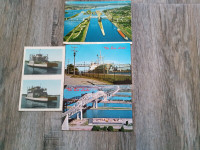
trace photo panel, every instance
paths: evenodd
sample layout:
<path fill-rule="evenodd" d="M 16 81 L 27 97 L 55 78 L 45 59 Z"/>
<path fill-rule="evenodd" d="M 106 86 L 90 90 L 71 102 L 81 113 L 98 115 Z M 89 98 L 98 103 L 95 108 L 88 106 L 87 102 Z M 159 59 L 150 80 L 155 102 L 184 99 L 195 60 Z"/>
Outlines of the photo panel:
<path fill-rule="evenodd" d="M 131 19 L 131 1 L 65 1 L 65 5 L 64 28 L 64 35 L 63 40 L 65 45 L 68 42 L 132 42 Z"/>
<path fill-rule="evenodd" d="M 63 59 L 64 55 L 63 52 L 63 48 L 58 48 L 54 47 L 48 48 L 50 47 L 44 48 L 30 47 L 28 48 L 29 47 L 25 48 L 24 57 L 24 75 L 61 75 L 62 73 L 63 63 Z"/>
<path fill-rule="evenodd" d="M 102 131 L 127 132 L 133 130 L 132 101 L 132 94 L 131 85 L 97 85 L 99 86 L 93 85 L 79 85 L 75 86 L 65 86 L 64 91 L 63 107 L 62 120 L 62 130 L 69 130 Z"/>
<path fill-rule="evenodd" d="M 128 84 L 132 84 L 131 67 L 131 56 L 130 43 L 116 43 L 108 44 L 102 43 L 100 44 L 73 44 L 66 45 L 65 68 L 65 85 L 115 85 Z"/>
<path fill-rule="evenodd" d="M 20 99 L 19 110 L 22 111 L 61 111 L 62 109 L 63 89 L 62 90 L 63 85 L 62 80 L 56 79 L 52 80 L 38 79 L 40 80 L 34 79 L 36 80 L 23 80 L 22 83 Z"/>
<path fill-rule="evenodd" d="M 65 51 L 65 47 L 60 47 L 54 46 L 56 47 L 25 47 L 24 50 L 23 66 L 22 71 L 21 88 L 19 102 L 19 111 L 62 111 L 63 94 L 64 78 Z"/>

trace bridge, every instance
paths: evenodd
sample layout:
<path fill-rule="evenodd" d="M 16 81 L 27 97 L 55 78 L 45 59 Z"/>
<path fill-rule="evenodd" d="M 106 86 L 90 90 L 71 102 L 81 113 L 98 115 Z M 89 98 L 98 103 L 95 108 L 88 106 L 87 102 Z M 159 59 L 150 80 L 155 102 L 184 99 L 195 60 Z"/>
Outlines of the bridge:
<path fill-rule="evenodd" d="M 93 107 L 97 108 L 98 106 L 98 102 L 103 101 L 107 101 L 107 99 L 113 95 L 114 95 L 120 90 L 119 86 L 116 86 L 116 89 L 114 91 L 110 91 L 106 93 L 107 92 L 101 91 L 99 91 L 95 93 L 89 93 L 82 96 L 70 109 L 63 113 L 62 112 L 62 117 L 63 117 L 67 116 L 66 117 L 62 125 L 62 130 L 69 130 L 69 117 L 70 117 L 75 114 L 77 113 L 77 119 L 78 117 L 78 112 L 80 112 L 81 120 L 82 120 L 83 116 L 82 118 L 83 113 L 82 110 L 86 108 L 85 107 L 87 104 L 92 102 L 93 103 Z M 114 88 L 112 87 L 108 86 L 110 87 L 108 88 Z"/>

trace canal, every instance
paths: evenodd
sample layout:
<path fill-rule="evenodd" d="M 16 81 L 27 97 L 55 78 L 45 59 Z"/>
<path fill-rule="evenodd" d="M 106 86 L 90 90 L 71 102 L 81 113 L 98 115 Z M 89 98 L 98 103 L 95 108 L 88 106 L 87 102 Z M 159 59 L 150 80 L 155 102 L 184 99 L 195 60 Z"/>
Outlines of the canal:
<path fill-rule="evenodd" d="M 108 9 L 117 8 L 122 7 L 127 5 L 123 5 L 117 6 L 109 5 L 107 6 L 94 8 L 89 10 L 94 11 L 101 11 L 102 13 L 101 18 L 102 16 L 102 23 L 104 28 L 105 34 L 105 36 L 103 36 L 98 23 L 98 18 L 91 18 L 90 23 L 86 37 L 85 42 L 131 42 L 131 40 L 130 39 L 126 40 L 118 33 L 117 28 L 114 24 L 107 19 L 105 15 L 102 11 Z M 64 11 L 69 13 L 65 14 L 65 17 L 70 17 L 76 15 L 77 13 L 81 13 L 78 16 L 64 21 L 64 36 L 67 34 L 83 21 L 83 19 L 88 17 L 90 15 L 85 15 L 82 13 L 79 12 L 83 11 L 85 12 L 90 9 L 84 9 L 82 10 L 68 10 Z M 98 15 L 94 14 L 96 15 L 92 15 L 92 17 L 96 17 Z"/>

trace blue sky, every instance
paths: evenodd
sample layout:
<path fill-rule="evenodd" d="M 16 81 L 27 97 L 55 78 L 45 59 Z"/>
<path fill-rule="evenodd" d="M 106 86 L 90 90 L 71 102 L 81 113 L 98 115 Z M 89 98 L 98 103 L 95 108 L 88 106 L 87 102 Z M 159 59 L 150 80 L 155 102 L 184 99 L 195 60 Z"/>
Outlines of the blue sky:
<path fill-rule="evenodd" d="M 85 1 L 86 2 L 82 1 L 65 1 L 65 4 L 110 4 L 123 3 L 131 3 L 131 1 L 89 1 L 91 2 Z"/>
<path fill-rule="evenodd" d="M 23 94 L 27 94 L 27 89 L 28 87 L 37 86 L 41 86 L 43 88 L 47 88 L 47 93 L 50 95 L 60 95 L 61 89 L 61 80 L 23 80 L 23 85 L 22 85 L 23 87 L 22 92 Z"/>
<path fill-rule="evenodd" d="M 67 66 L 68 62 L 68 58 L 69 60 L 69 64 L 73 64 L 74 59 L 73 52 L 73 47 L 78 47 L 75 49 L 79 52 L 76 53 L 76 64 L 84 64 L 84 61 L 86 64 L 90 64 L 91 62 L 95 62 L 97 59 L 97 54 L 100 55 L 100 50 L 101 52 L 101 56 L 105 57 L 104 58 L 104 63 L 126 64 L 131 64 L 131 58 L 130 43 L 125 43 L 121 44 L 90 44 L 72 45 L 66 45 L 66 51 L 65 62 L 65 66 Z M 119 49 L 117 48 L 122 48 L 125 47 L 125 49 Z M 111 49 L 112 47 L 117 49 Z M 107 48 L 109 49 L 106 49 Z"/>
<path fill-rule="evenodd" d="M 62 49 L 26 49 L 26 53 L 25 60 L 29 60 L 29 55 L 32 54 L 39 54 L 39 53 L 44 55 L 48 54 L 49 60 L 50 61 L 62 61 Z"/>

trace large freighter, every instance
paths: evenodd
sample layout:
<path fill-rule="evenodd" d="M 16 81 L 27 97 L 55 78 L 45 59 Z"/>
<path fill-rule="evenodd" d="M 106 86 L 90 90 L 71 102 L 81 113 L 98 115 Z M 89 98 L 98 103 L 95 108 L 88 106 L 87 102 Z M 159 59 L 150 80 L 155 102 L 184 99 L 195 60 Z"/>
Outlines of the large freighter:
<path fill-rule="evenodd" d="M 35 55 L 30 55 L 29 57 L 29 61 L 27 65 L 31 67 L 46 68 L 58 67 L 58 64 L 56 63 L 52 63 L 48 61 L 48 55 L 44 56 L 41 54 L 37 54 Z"/>
<path fill-rule="evenodd" d="M 57 100 L 57 97 L 52 97 L 48 96 L 47 89 L 45 88 L 41 88 L 40 86 L 36 86 L 36 87 L 29 88 L 27 91 L 27 96 L 25 97 L 27 101 L 28 100 L 29 100 L 37 102 L 48 102 L 53 100 Z"/>

